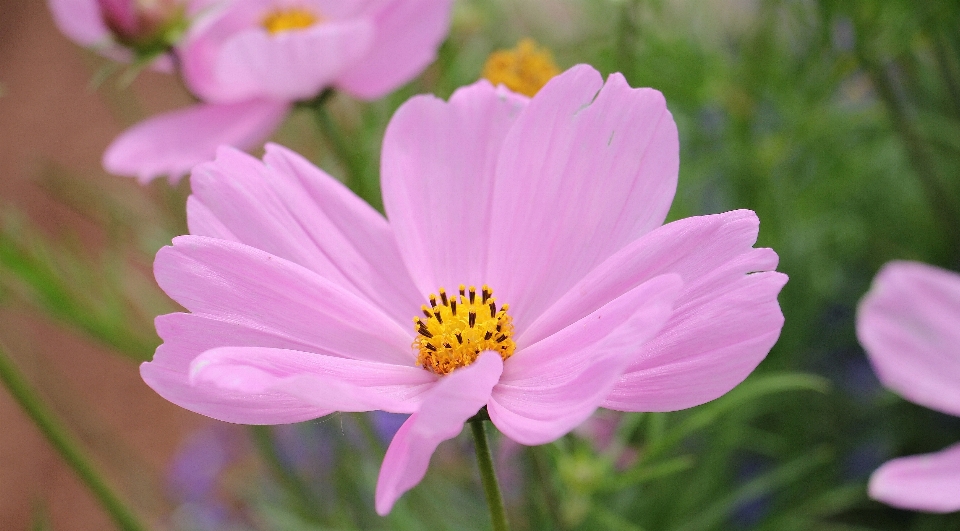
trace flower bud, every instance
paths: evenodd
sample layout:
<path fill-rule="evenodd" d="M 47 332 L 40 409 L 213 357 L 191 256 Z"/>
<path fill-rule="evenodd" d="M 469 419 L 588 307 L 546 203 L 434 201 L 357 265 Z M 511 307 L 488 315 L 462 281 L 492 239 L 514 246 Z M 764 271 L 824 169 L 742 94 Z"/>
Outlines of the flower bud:
<path fill-rule="evenodd" d="M 139 55 L 151 56 L 164 51 L 177 40 L 184 30 L 186 22 L 184 0 L 96 0 L 100 8 L 103 20 L 117 42 L 132 49 Z"/>

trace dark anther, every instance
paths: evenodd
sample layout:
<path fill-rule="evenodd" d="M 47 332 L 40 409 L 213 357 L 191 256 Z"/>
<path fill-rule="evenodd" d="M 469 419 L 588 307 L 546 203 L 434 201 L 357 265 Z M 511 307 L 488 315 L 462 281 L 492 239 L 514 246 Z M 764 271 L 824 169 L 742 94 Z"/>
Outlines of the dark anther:
<path fill-rule="evenodd" d="M 443 324 L 443 322 L 439 311 L 435 311 L 433 315 L 437 319 L 440 324 Z"/>
<path fill-rule="evenodd" d="M 418 333 L 423 336 L 429 338 L 433 338 L 433 334 L 429 332 L 425 326 L 421 323 L 421 327 L 419 328 Z"/>
<path fill-rule="evenodd" d="M 437 351 L 436 347 L 429 343 L 428 343 L 424 346 L 428 349 L 435 352 Z"/>
<path fill-rule="evenodd" d="M 507 339 L 507 336 L 502 334 L 494 340 L 499 343 Z"/>
<path fill-rule="evenodd" d="M 432 307 L 436 307 L 436 298 L 432 293 L 430 296 L 430 303 Z"/>
<path fill-rule="evenodd" d="M 471 286 L 469 290 L 469 301 L 472 305 L 474 303 L 476 295 L 476 292 L 475 287 Z"/>
<path fill-rule="evenodd" d="M 444 343 L 445 348 L 450 349 L 452 349 L 453 348 L 451 344 L 449 343 Z"/>
<path fill-rule="evenodd" d="M 493 333 L 489 331 L 488 331 L 485 333 L 484 340 L 488 340 L 492 337 Z"/>
<path fill-rule="evenodd" d="M 486 303 L 490 297 L 491 295 L 490 291 L 485 287 L 482 290 L 482 303 Z"/>
<path fill-rule="evenodd" d="M 448 305 L 448 300 L 446 292 L 444 290 L 440 290 L 440 295 L 443 305 Z"/>
<path fill-rule="evenodd" d="M 465 288 L 462 284 L 459 289 L 459 294 L 460 292 L 461 297 L 463 297 L 466 295 Z"/>
<path fill-rule="evenodd" d="M 455 336 L 457 339 L 459 344 L 463 344 L 462 335 L 459 333 L 455 334 Z"/>
<path fill-rule="evenodd" d="M 476 314 L 473 310 L 469 312 L 468 321 L 469 327 L 472 328 L 474 327 L 476 320 Z"/>
<path fill-rule="evenodd" d="M 456 300 L 452 300 L 450 303 L 450 305 L 451 311 L 454 316 L 456 315 L 456 304 L 457 306 Z"/>
<path fill-rule="evenodd" d="M 499 322 L 496 326 L 496 331 L 499 332 L 501 331 L 501 325 Z"/>
<path fill-rule="evenodd" d="M 422 310 L 425 316 L 428 318 L 432 317 L 432 315 L 426 307 L 425 306 Z"/>
<path fill-rule="evenodd" d="M 494 318 L 496 315 L 496 306 L 495 302 L 490 302 L 489 306 L 491 314 L 491 318 Z"/>

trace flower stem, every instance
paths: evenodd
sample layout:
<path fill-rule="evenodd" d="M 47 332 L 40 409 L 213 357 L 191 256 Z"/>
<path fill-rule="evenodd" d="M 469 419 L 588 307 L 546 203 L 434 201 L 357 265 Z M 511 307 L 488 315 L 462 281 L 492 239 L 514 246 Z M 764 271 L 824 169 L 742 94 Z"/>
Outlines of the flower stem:
<path fill-rule="evenodd" d="M 474 418 L 469 421 L 474 438 L 478 465 L 491 516 L 494 531 L 508 531 L 509 527 L 507 523 L 503 499 L 493 465 L 492 457 L 486 434 L 485 421 L 478 418 Z"/>
<path fill-rule="evenodd" d="M 328 111 L 327 103 L 334 93 L 329 89 L 307 104 L 313 113 L 318 128 L 329 144 L 335 155 L 344 166 L 345 171 L 344 184 L 362 198 L 370 202 L 364 182 L 364 166 L 363 155 L 357 148 L 357 142 L 344 135 L 340 128 Z"/>
<path fill-rule="evenodd" d="M 0 380 L 54 448 L 91 491 L 118 527 L 124 531 L 143 531 L 147 529 L 111 489 L 73 438 L 34 392 L 16 367 L 2 349 L 0 349 Z"/>

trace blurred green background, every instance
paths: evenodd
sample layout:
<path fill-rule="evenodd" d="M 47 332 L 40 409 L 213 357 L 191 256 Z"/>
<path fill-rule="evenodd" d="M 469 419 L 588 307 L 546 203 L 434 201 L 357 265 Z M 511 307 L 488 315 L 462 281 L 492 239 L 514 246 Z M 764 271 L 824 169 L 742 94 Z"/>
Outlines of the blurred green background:
<path fill-rule="evenodd" d="M 899 0 L 720 1 L 690 0 L 458 0 L 452 31 L 435 64 L 415 82 L 380 102 L 360 103 L 338 95 L 329 102 L 333 123 L 351 142 L 339 146 L 305 108 L 294 113 L 275 137 L 354 185 L 378 207 L 378 146 L 392 111 L 414 93 L 432 92 L 446 98 L 456 87 L 476 81 L 488 53 L 529 36 L 551 49 L 561 68 L 584 62 L 663 92 L 680 129 L 681 179 L 670 219 L 749 207 L 761 217 L 760 246 L 774 247 L 790 280 L 779 297 L 786 321 L 780 341 L 754 375 L 732 393 L 704 406 L 676 413 L 620 415 L 602 411 L 575 433 L 544 447 L 524 448 L 498 438 L 495 447 L 513 529 L 919 531 L 960 530 L 960 514 L 930 515 L 892 509 L 866 498 L 866 479 L 881 462 L 896 456 L 937 450 L 960 440 L 960 420 L 906 402 L 880 387 L 853 333 L 856 307 L 880 265 L 892 259 L 911 259 L 960 270 L 960 3 Z M 27 69 L 0 69 L 0 112 L 41 128 L 36 138 L 4 124 L 4 177 L 0 242 L 0 341 L 126 499 L 157 528 L 182 530 L 485 529 L 488 519 L 467 435 L 440 448 L 424 483 L 405 496 L 386 520 L 373 513 L 373 485 L 394 417 L 339 415 L 296 426 L 251 429 L 215 424 L 158 401 L 138 380 L 136 362 L 149 359 L 157 343 L 151 317 L 176 309 L 151 281 L 150 264 L 157 249 L 185 230 L 183 205 L 190 186 L 157 181 L 146 187 L 105 175 L 94 164 L 111 136 L 137 119 L 187 100 L 177 83 L 148 72 L 126 88 L 113 75 L 94 91 L 82 89 L 107 63 L 59 38 L 42 7 L 21 0 L 8 5 L 16 20 L 4 17 L 0 65 L 22 65 L 40 46 L 57 47 Z M 0 392 L 7 435 L 0 437 L 0 490 L 16 503 L 0 504 L 2 529 L 101 529 L 109 525 L 79 485 L 44 481 L 22 463 L 38 462 L 48 475 L 71 473 L 30 456 L 43 444 L 4 392 Z M 56 102 L 23 99 L 27 84 L 54 85 L 66 69 L 72 80 Z M 59 390 L 74 377 L 72 365 L 94 368 L 69 393 Z M 84 510 L 72 511 L 57 496 L 79 496 Z M 125 383 L 105 400 L 95 389 Z M 75 146 L 68 138 L 86 133 L 91 141 Z M 43 128 L 69 131 L 70 137 L 49 136 Z M 63 158 L 64 144 L 84 154 Z"/>

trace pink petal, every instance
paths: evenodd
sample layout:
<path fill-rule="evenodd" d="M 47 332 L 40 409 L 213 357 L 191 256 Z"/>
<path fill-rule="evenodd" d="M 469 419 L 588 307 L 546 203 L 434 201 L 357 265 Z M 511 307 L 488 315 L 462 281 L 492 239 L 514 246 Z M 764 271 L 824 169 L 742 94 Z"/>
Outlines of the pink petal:
<path fill-rule="evenodd" d="M 423 302 L 405 269 L 396 265 L 401 261 L 391 228 L 383 217 L 341 184 L 296 154 L 280 146 L 268 145 L 264 162 L 228 147 L 220 150 L 215 161 L 198 166 L 191 176 L 192 195 L 188 204 L 188 219 L 192 233 L 237 241 L 301 265 L 374 304 L 390 315 L 403 327 L 407 327 Z"/>
<path fill-rule="evenodd" d="M 492 421 L 508 437 L 523 444 L 534 445 L 553 441 L 573 429 L 593 413 L 609 392 L 639 347 L 656 334 L 672 314 L 673 306 L 682 285 L 680 276 L 671 274 L 657 277 L 631 290 L 573 324 L 535 344 L 518 351 L 506 364 L 501 381 L 495 388 L 488 409 Z"/>
<path fill-rule="evenodd" d="M 380 472 L 376 489 L 376 510 L 381 515 L 386 515 L 400 496 L 421 481 L 425 475 L 431 456 L 439 444 L 458 435 L 466 421 L 475 414 L 488 401 L 492 389 L 499 379 L 503 366 L 500 356 L 492 352 L 484 352 L 473 364 L 455 371 L 444 377 L 424 396 L 420 409 L 407 420 L 394 437 L 386 453 Z"/>
<path fill-rule="evenodd" d="M 939 452 L 895 459 L 886 463 L 874 472 L 870 479 L 869 486 L 870 497 L 882 502 L 899 508 L 940 513 L 960 511 L 960 443 Z"/>
<path fill-rule="evenodd" d="M 888 387 L 912 402 L 950 414 L 960 416 L 960 275 L 938 268 L 917 262 L 890 262 L 878 273 L 869 292 L 860 303 L 857 319 L 857 334 L 881 381 Z"/>
<path fill-rule="evenodd" d="M 743 276 L 737 281 L 707 282 L 709 288 L 704 296 L 690 301 L 679 300 L 673 316 L 656 337 L 642 346 L 612 392 L 602 404 L 606 408 L 627 411 L 673 411 L 705 403 L 721 396 L 743 381 L 765 357 L 777 340 L 783 324 L 783 317 L 776 297 L 788 278 L 776 272 L 761 272 Z"/>
<path fill-rule="evenodd" d="M 224 143 L 245 150 L 261 142 L 281 123 L 289 109 L 288 103 L 262 100 L 251 100 L 238 103 L 220 105 L 200 104 L 152 117 L 128 129 L 113 141 L 104 154 L 103 163 L 106 170 L 117 175 L 135 176 L 142 182 L 147 182 L 158 176 L 167 175 L 175 182 L 195 165 L 213 158 L 218 147 Z"/>
<path fill-rule="evenodd" d="M 596 267 L 541 315 L 516 338 L 519 346 L 534 343 L 576 321 L 623 293 L 656 276 L 670 272 L 680 274 L 685 282 L 683 300 L 703 295 L 701 281 L 720 272 L 723 279 L 736 280 L 751 272 L 773 270 L 777 264 L 777 255 L 771 249 L 753 250 L 759 232 L 759 220 L 751 210 L 739 210 L 720 214 L 685 218 L 663 226 L 634 241 Z"/>
<path fill-rule="evenodd" d="M 242 243 L 246 243 L 238 237 L 214 214 L 212 210 L 202 203 L 195 194 L 189 196 L 186 203 L 187 221 L 190 234 L 234 241 Z M 190 185 L 195 189 L 195 181 Z M 258 247 L 255 244 L 250 246 Z M 290 260 L 290 257 L 283 257 Z"/>
<path fill-rule="evenodd" d="M 211 6 L 206 16 L 195 19 L 178 48 L 181 71 L 185 83 L 193 94 L 206 101 L 224 100 L 218 96 L 222 86 L 216 74 L 216 64 L 219 59 L 220 49 L 224 41 L 239 32 L 253 27 L 258 17 L 264 16 L 264 4 L 257 0 L 235 0 L 228 3 L 221 2 L 215 6 Z"/>
<path fill-rule="evenodd" d="M 775 270 L 778 256 L 771 249 L 754 249 L 760 222 L 752 211 L 741 210 L 717 215 L 688 218 L 665 225 L 636 240 L 595 268 L 547 310 L 516 339 L 520 347 L 540 340 L 656 275 L 675 273 L 682 275 L 684 285 L 673 316 L 656 337 L 639 348 L 633 361 L 603 406 L 611 409 L 654 411 L 681 409 L 717 398 L 742 381 L 765 356 L 778 337 L 783 321 L 776 297 L 787 277 L 776 273 L 750 274 Z"/>
<path fill-rule="evenodd" d="M 239 33 L 222 43 L 214 69 L 219 85 L 214 101 L 233 101 L 251 98 L 266 98 L 292 101 L 312 98 L 328 86 L 368 51 L 373 39 L 374 28 L 369 21 L 362 19 L 340 21 L 329 21 L 304 30 L 290 31 L 272 35 L 261 28 L 253 28 Z"/>
<path fill-rule="evenodd" d="M 174 239 L 172 247 L 165 247 L 158 252 L 155 264 L 155 274 L 160 287 L 172 298 L 191 312 L 241 324 L 246 327 L 269 331 L 278 336 L 289 337 L 306 344 L 322 345 L 326 353 L 348 358 L 413 365 L 412 330 L 406 330 L 370 304 L 309 270 L 293 263 L 248 246 L 224 240 L 195 236 L 183 236 Z"/>
<path fill-rule="evenodd" d="M 441 286 L 453 289 L 461 283 L 480 286 L 486 281 L 483 273 L 490 225 L 495 214 L 491 199 L 495 163 L 504 137 L 526 100 L 495 89 L 485 80 L 456 91 L 448 103 L 431 96 L 415 96 L 398 109 L 385 132 L 382 159 L 382 184 L 385 208 L 405 262 L 418 287 L 424 295 L 435 292 Z"/>
<path fill-rule="evenodd" d="M 438 49 L 449 30 L 452 5 L 452 0 L 393 0 L 373 15 L 374 37 L 367 53 L 341 75 L 336 84 L 339 88 L 356 97 L 364 99 L 378 99 L 414 78 L 434 61 Z"/>
<path fill-rule="evenodd" d="M 111 34 L 105 23 L 97 0 L 48 0 L 48 4 L 57 27 L 68 37 L 81 46 L 107 45 L 111 39 Z"/>
<path fill-rule="evenodd" d="M 190 382 L 197 387 L 211 386 L 224 390 L 254 396 L 273 393 L 283 393 L 294 397 L 305 403 L 330 411 L 356 412 L 378 410 L 400 413 L 411 413 L 419 407 L 421 395 L 437 382 L 437 375 L 411 364 L 406 366 L 329 356 L 320 353 L 257 347 L 222 347 L 204 352 L 191 363 Z"/>
<path fill-rule="evenodd" d="M 620 74 L 612 74 L 604 86 L 600 74 L 588 65 L 579 65 L 554 78 L 531 100 L 507 135 L 497 164 L 488 262 L 489 284 L 515 309 L 514 318 L 520 331 L 592 269 L 629 242 L 662 224 L 671 203 L 676 185 L 679 158 L 676 127 L 660 93 L 651 89 L 631 89 Z"/>
<path fill-rule="evenodd" d="M 157 350 L 152 361 L 141 365 L 140 372 L 145 383 L 166 399 L 188 410 L 225 421 L 246 424 L 280 424 L 304 421 L 326 415 L 329 410 L 305 403 L 287 394 L 272 393 L 253 396 L 208 386 L 196 387 L 189 383 L 189 368 L 194 358 L 206 350 L 227 345 L 242 346 L 269 346 L 278 348 L 307 349 L 317 348 L 312 343 L 288 337 L 281 331 L 259 329 L 230 321 L 222 321 L 210 317 L 180 313 L 159 316 L 156 321 L 157 332 L 164 342 Z"/>

